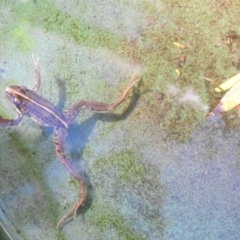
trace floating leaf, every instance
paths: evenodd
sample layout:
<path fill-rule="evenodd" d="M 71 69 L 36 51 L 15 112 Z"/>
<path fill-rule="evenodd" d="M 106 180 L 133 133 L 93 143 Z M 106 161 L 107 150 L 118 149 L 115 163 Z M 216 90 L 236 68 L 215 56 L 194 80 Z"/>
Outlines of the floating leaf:
<path fill-rule="evenodd" d="M 226 81 L 220 85 L 220 88 L 216 87 L 215 90 L 215 91 L 220 92 L 222 92 L 222 90 L 226 90 L 231 88 L 232 87 L 236 84 L 240 82 L 240 73 L 231 78 Z"/>
<path fill-rule="evenodd" d="M 222 103 L 222 107 L 223 111 L 228 111 L 235 107 L 239 104 L 240 104 L 240 82 L 239 82 L 227 92 L 221 100 L 220 103 Z"/>

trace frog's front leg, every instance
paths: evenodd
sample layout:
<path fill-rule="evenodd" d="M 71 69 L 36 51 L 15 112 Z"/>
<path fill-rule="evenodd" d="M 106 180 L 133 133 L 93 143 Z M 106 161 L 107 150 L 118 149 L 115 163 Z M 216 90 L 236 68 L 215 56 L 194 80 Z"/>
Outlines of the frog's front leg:
<path fill-rule="evenodd" d="M 110 104 L 101 102 L 93 101 L 80 101 L 68 108 L 64 111 L 64 115 L 66 119 L 68 124 L 69 124 L 72 122 L 79 112 L 81 108 L 85 108 L 92 111 L 112 111 L 124 101 L 129 91 L 135 83 L 139 81 L 140 80 L 135 80 L 134 82 L 134 78 L 135 74 L 134 74 L 129 83 L 124 91 L 114 103 Z"/>
<path fill-rule="evenodd" d="M 79 199 L 68 213 L 63 216 L 60 220 L 57 225 L 57 229 L 58 228 L 62 221 L 66 219 L 67 217 L 73 213 L 74 213 L 74 218 L 75 218 L 77 210 L 84 202 L 86 197 L 84 183 L 83 179 L 80 175 L 70 159 L 65 156 L 64 151 L 65 137 L 66 139 L 67 132 L 66 128 L 61 127 L 59 128 L 55 127 L 54 129 L 53 138 L 54 143 L 56 152 L 58 158 L 69 172 L 78 182 L 80 194 Z"/>
<path fill-rule="evenodd" d="M 38 57 L 37 59 L 35 59 L 33 53 L 32 55 L 33 60 L 34 64 L 35 78 L 35 85 L 32 90 L 36 92 L 39 88 L 41 84 L 41 78 L 40 69 L 38 61 Z"/>
<path fill-rule="evenodd" d="M 0 116 L 0 126 L 4 127 L 9 126 L 17 126 L 21 121 L 23 117 L 23 116 L 22 114 L 18 114 L 17 118 L 15 119 L 5 119 Z"/>

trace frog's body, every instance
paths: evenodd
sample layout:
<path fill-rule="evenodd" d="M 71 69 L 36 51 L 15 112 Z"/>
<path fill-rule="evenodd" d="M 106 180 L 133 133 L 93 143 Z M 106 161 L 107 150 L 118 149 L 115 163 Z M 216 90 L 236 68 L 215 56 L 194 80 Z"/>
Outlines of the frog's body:
<path fill-rule="evenodd" d="M 12 98 L 16 102 L 12 101 L 15 106 L 19 114 L 23 114 L 26 115 L 32 119 L 39 124 L 44 126 L 55 127 L 68 127 L 68 125 L 64 115 L 50 102 L 37 94 L 36 92 L 27 88 L 23 86 L 11 86 L 7 88 L 6 88 L 5 92 L 10 102 Z"/>
<path fill-rule="evenodd" d="M 15 119 L 4 119 L 0 116 L 0 126 L 13 126 L 19 124 L 24 116 L 28 116 L 29 117 L 42 126 L 49 126 L 54 128 L 53 139 L 58 159 L 63 163 L 65 167 L 78 182 L 80 191 L 80 195 L 79 199 L 70 211 L 57 223 L 57 228 L 63 220 L 73 213 L 75 218 L 77 209 L 83 204 L 86 198 L 86 194 L 83 180 L 81 176 L 75 168 L 70 159 L 67 158 L 64 153 L 65 137 L 66 139 L 68 125 L 71 123 L 78 114 L 81 108 L 86 108 L 95 111 L 112 111 L 125 100 L 127 94 L 136 81 L 131 80 L 129 84 L 123 93 L 113 104 L 109 104 L 93 101 L 80 101 L 68 108 L 62 113 L 50 102 L 37 94 L 36 91 L 40 88 L 41 80 L 40 71 L 38 61 L 33 58 L 34 62 L 36 83 L 33 89 L 31 90 L 23 86 L 11 86 L 6 88 L 5 92 L 7 97 L 16 108 L 19 116 Z"/>

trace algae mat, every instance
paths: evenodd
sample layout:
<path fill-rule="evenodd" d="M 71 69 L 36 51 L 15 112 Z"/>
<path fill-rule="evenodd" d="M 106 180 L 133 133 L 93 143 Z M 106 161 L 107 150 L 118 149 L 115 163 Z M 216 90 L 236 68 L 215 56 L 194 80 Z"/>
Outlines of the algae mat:
<path fill-rule="evenodd" d="M 34 70 L 31 55 L 39 57 L 42 79 L 42 84 L 38 92 L 61 110 L 79 100 L 95 100 L 111 103 L 118 97 L 134 73 L 140 80 L 125 103 L 112 113 L 95 113 L 83 111 L 69 128 L 66 149 L 71 158 L 84 177 L 88 195 L 85 205 L 79 210 L 76 219 L 70 218 L 56 231 L 57 220 L 76 202 L 78 190 L 75 182 L 57 159 L 52 141 L 52 129 L 43 128 L 26 117 L 17 127 L 0 128 L 0 220 L 3 227 L 12 239 L 161 239 L 171 240 L 189 239 L 239 239 L 240 181 L 239 118 L 234 110 L 227 114 L 206 119 L 206 115 L 219 101 L 221 94 L 213 92 L 215 87 L 201 77 L 209 77 L 219 83 L 237 74 L 239 69 L 240 40 L 238 36 L 240 3 L 236 0 L 208 1 L 159 1 L 155 0 L 125 1 L 45 1 L 2 1 L 0 3 L 0 93 L 0 115 L 6 118 L 14 118 L 16 113 L 4 96 L 4 89 L 11 84 L 34 87 Z"/>

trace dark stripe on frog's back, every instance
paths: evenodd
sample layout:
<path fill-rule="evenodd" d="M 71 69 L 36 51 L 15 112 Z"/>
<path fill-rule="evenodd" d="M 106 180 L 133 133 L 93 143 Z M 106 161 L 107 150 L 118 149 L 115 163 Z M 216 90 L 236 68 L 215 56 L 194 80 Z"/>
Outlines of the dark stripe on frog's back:
<path fill-rule="evenodd" d="M 24 104 L 28 114 L 33 120 L 42 125 L 47 126 L 62 126 L 67 127 L 67 124 L 64 115 L 50 102 L 39 95 L 35 92 L 31 90 L 27 89 L 25 93 L 28 98 L 32 100 L 33 101 L 26 100 Z"/>

